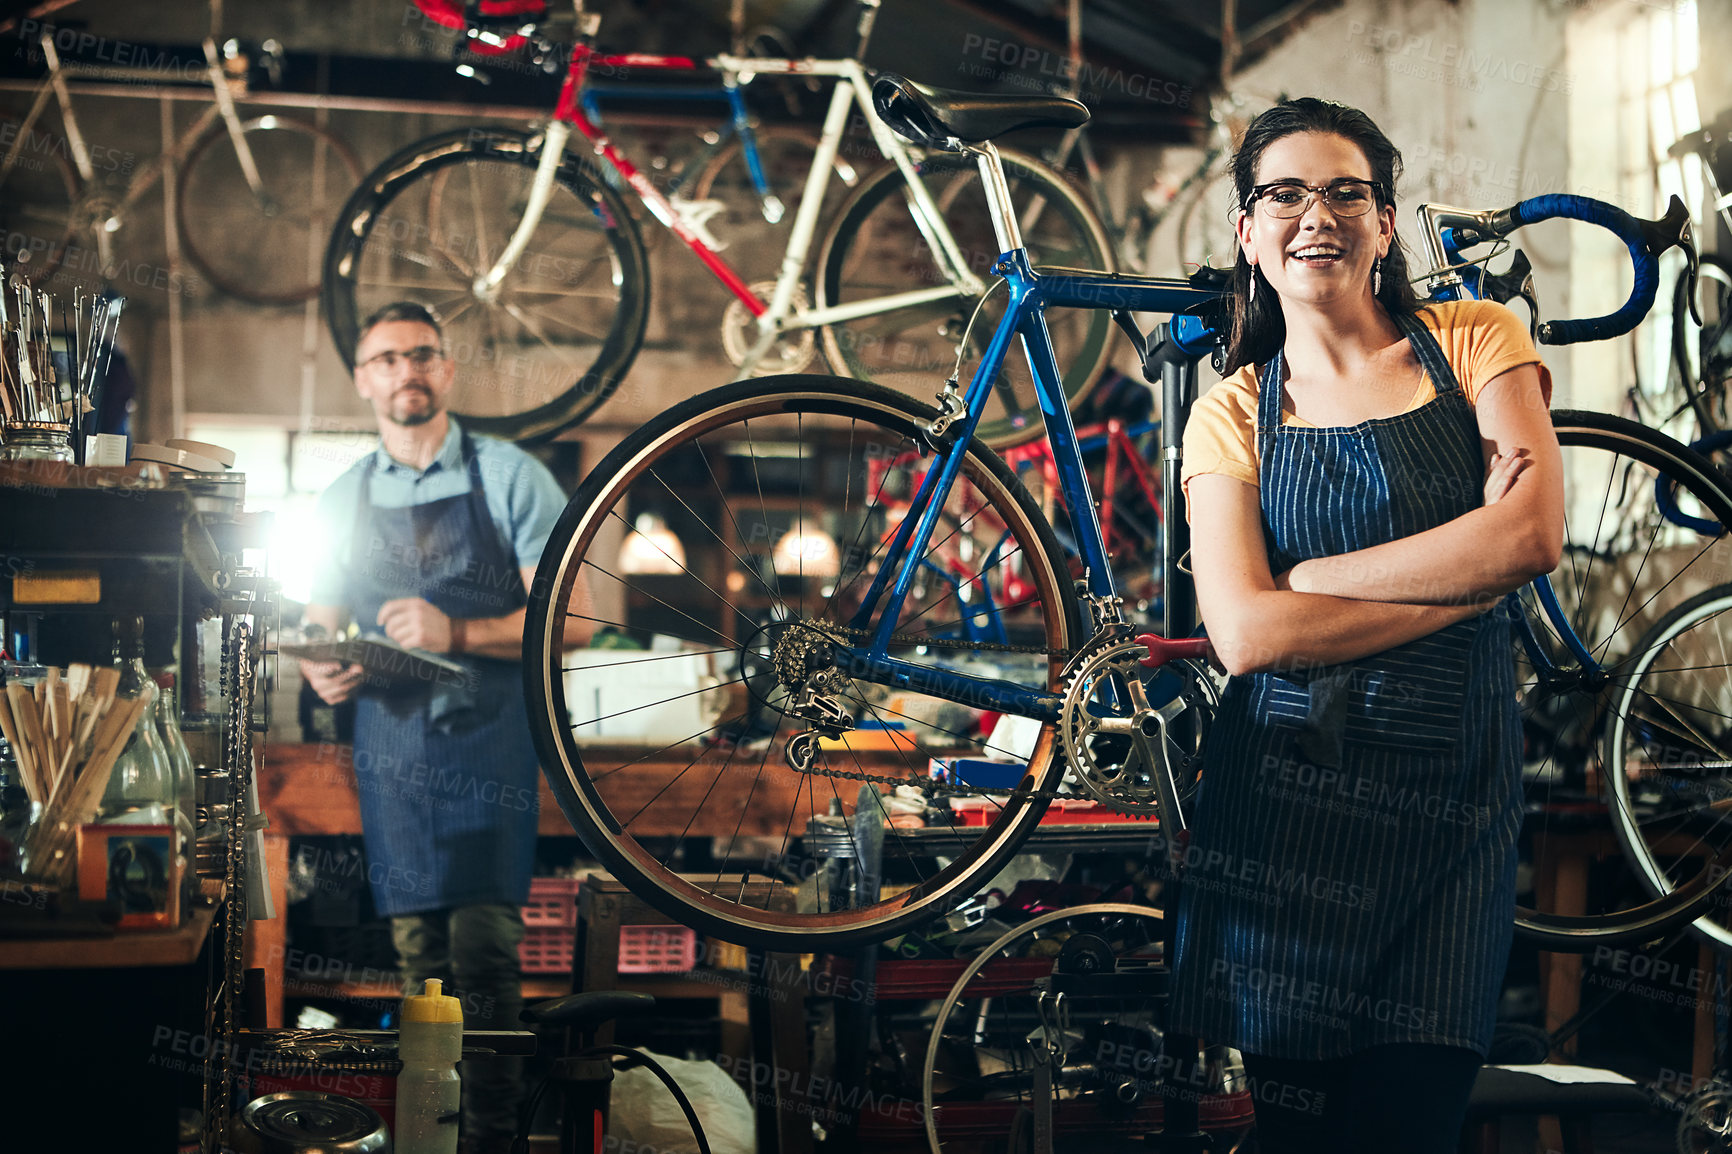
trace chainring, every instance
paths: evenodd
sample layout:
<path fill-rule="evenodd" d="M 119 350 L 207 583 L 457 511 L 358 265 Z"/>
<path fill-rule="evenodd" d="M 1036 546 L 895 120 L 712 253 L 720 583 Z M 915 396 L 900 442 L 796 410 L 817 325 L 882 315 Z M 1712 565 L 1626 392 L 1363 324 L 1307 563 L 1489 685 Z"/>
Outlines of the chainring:
<path fill-rule="evenodd" d="M 753 377 L 802 372 L 812 364 L 816 356 L 816 336 L 814 328 L 788 329 L 776 339 L 752 369 Z M 757 317 L 737 298 L 729 304 L 724 314 L 721 330 L 724 351 L 730 362 L 737 367 L 743 364 L 759 335 Z M 810 307 L 804 286 L 797 286 L 790 306 L 796 313 Z M 768 281 L 749 286 L 761 300 L 768 301 L 774 293 L 776 282 Z"/>
<path fill-rule="evenodd" d="M 1716 1083 L 1692 1095 L 1685 1101 L 1676 1132 L 1677 1149 L 1681 1154 L 1725 1154 L 1732 1149 L 1732 1089 Z"/>
<path fill-rule="evenodd" d="M 1133 712 L 1125 689 L 1129 678 L 1141 680 L 1151 705 L 1158 707 L 1180 696 L 1185 700 L 1185 710 L 1167 724 L 1164 749 L 1183 803 L 1194 791 L 1200 759 L 1200 746 L 1219 704 L 1219 690 L 1207 663 L 1185 660 L 1172 661 L 1156 671 L 1140 666 L 1149 649 L 1127 638 L 1105 641 L 1092 653 L 1080 654 L 1068 671 L 1059 724 L 1060 741 L 1074 780 L 1091 797 L 1119 813 L 1152 818 L 1158 813 L 1155 767 L 1143 766 L 1129 734 L 1106 732 L 1102 724 L 1109 719 L 1128 720 Z"/>

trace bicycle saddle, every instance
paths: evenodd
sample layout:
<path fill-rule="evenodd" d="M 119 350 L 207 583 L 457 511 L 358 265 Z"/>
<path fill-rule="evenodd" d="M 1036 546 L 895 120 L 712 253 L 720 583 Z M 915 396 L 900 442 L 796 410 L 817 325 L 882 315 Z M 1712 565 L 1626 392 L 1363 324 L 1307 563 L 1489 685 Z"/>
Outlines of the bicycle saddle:
<path fill-rule="evenodd" d="M 1059 96 L 1001 95 L 927 87 L 892 73 L 883 73 L 872 83 L 873 103 L 878 116 L 895 132 L 914 142 L 942 149 L 952 137 L 967 143 L 979 143 L 1023 127 L 1079 127 L 1090 119 L 1089 109 L 1077 100 Z"/>
<path fill-rule="evenodd" d="M 572 1028 L 582 1032 L 591 1030 L 616 1017 L 646 1013 L 654 1008 L 656 999 L 648 994 L 618 991 L 596 991 L 571 995 L 525 1007 L 520 1013 L 520 1020 L 525 1023 L 560 1028 Z"/>

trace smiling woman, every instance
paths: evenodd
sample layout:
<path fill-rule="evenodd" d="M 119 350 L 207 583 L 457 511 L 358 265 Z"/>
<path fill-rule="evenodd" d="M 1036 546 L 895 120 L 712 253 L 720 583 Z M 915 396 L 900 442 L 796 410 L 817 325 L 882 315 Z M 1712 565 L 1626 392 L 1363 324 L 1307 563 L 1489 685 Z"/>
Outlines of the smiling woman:
<path fill-rule="evenodd" d="M 1550 380 L 1515 316 L 1494 303 L 1420 307 L 1394 229 L 1400 153 L 1362 112 L 1316 99 L 1284 101 L 1252 122 L 1232 167 L 1240 205 L 1226 378 L 1196 404 L 1185 435 L 1184 476 L 1199 607 L 1229 679 L 1203 760 L 1191 846 L 1196 858 L 1180 897 L 1173 1019 L 1183 1031 L 1240 1047 L 1254 1082 L 1309 1089 L 1322 1110 L 1286 1109 L 1280 1096 L 1257 1095 L 1258 1128 L 1265 1150 L 1452 1151 L 1477 1068 L 1488 1046 L 1513 924 L 1515 842 L 1520 823 L 1520 739 L 1508 622 L 1484 609 L 1557 563 L 1562 533 L 1561 466 L 1546 407 Z M 1285 891 L 1260 879 L 1294 877 L 1319 883 Z"/>

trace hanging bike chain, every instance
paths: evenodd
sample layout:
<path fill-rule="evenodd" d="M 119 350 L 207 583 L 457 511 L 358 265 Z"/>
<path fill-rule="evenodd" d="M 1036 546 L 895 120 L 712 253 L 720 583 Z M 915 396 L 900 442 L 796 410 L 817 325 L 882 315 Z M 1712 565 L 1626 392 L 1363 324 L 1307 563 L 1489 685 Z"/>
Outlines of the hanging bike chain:
<path fill-rule="evenodd" d="M 214 1151 L 225 1141 L 232 1110 L 234 1048 L 238 1027 L 238 1005 L 244 981 L 244 944 L 248 915 L 246 893 L 246 822 L 248 787 L 251 771 L 253 706 L 255 695 L 251 624 L 238 617 L 232 621 L 224 639 L 219 682 L 221 692 L 230 699 L 224 729 L 223 758 L 229 782 L 230 814 L 226 839 L 223 969 L 220 995 L 215 1017 L 218 1034 L 206 1057 L 206 1149 Z M 213 1085 L 215 1100 L 213 1110 L 210 1101 Z"/>

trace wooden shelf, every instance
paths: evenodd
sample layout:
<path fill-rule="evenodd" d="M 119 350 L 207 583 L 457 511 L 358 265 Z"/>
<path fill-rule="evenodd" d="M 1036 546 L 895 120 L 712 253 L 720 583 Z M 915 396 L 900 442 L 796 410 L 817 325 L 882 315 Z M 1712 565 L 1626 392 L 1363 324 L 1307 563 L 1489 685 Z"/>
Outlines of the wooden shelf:
<path fill-rule="evenodd" d="M 118 968 L 190 965 L 198 956 L 223 896 L 223 882 L 213 879 L 201 879 L 201 901 L 189 919 L 175 930 L 120 932 L 110 936 L 0 940 L 0 969 L 39 969 Z"/>
<path fill-rule="evenodd" d="M 701 999 L 718 997 L 724 992 L 749 980 L 744 972 L 724 970 L 701 970 L 680 974 L 620 974 L 615 989 L 640 992 L 667 999 Z M 394 1000 L 400 998 L 400 986 L 395 982 L 384 981 L 364 982 L 355 981 L 335 982 L 289 974 L 285 976 L 285 992 L 288 997 L 301 998 L 325 997 Z M 571 992 L 569 979 L 549 975 L 536 975 L 523 978 L 523 994 L 526 999 L 562 998 Z"/>
<path fill-rule="evenodd" d="M 285 996 L 296 998 L 309 998 L 320 997 L 385 1000 L 397 1000 L 402 996 L 398 982 L 377 981 L 371 982 L 348 981 L 336 982 L 288 974 L 285 978 Z M 550 976 L 525 976 L 522 985 L 525 999 L 538 999 L 562 997 L 571 992 L 568 980 Z"/>

